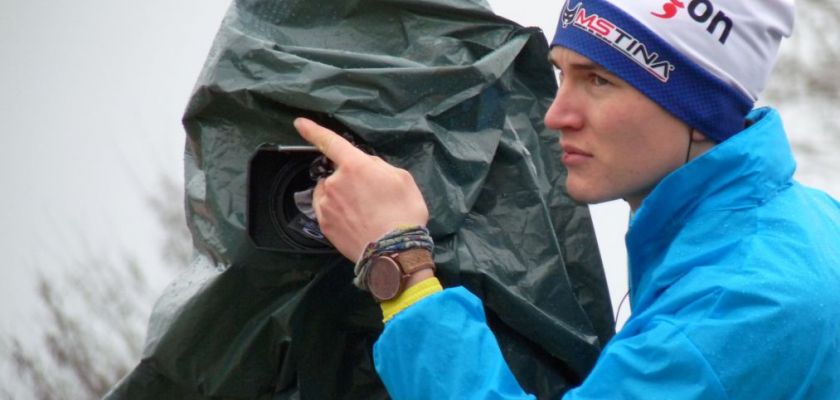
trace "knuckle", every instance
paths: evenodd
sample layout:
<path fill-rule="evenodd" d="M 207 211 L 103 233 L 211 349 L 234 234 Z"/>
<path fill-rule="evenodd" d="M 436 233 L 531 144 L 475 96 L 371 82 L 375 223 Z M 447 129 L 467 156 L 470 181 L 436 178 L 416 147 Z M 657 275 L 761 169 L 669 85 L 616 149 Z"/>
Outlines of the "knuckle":
<path fill-rule="evenodd" d="M 321 180 L 318 186 L 320 187 L 319 193 L 322 200 L 326 200 L 330 197 L 335 194 L 337 184 L 336 177 L 333 175 Z"/>
<path fill-rule="evenodd" d="M 404 182 L 409 183 L 413 183 L 414 181 L 413 177 L 410 172 L 404 169 L 397 169 L 397 174 L 400 179 Z"/>
<path fill-rule="evenodd" d="M 341 167 L 345 172 L 353 174 L 358 172 L 363 168 L 365 159 L 361 158 L 353 158 L 344 162 Z"/>
<path fill-rule="evenodd" d="M 325 179 L 320 179 L 317 183 L 313 192 L 313 200 L 317 202 L 324 198 L 324 193 Z"/>
<path fill-rule="evenodd" d="M 332 223 L 331 219 L 325 216 L 324 215 L 323 220 L 319 220 L 319 225 L 321 230 L 325 235 L 330 236 L 333 232 L 334 228 L 334 224 Z"/>

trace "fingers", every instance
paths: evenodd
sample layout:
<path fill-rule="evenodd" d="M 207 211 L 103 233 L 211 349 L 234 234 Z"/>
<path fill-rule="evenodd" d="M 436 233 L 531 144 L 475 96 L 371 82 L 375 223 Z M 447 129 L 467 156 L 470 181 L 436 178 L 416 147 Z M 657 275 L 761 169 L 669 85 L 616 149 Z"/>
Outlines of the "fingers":
<path fill-rule="evenodd" d="M 325 179 L 319 179 L 314 189 L 313 194 L 313 208 L 315 212 L 317 221 L 324 222 L 323 213 L 321 207 L 323 195 L 323 187 Z"/>
<path fill-rule="evenodd" d="M 298 118 L 294 120 L 294 125 L 303 138 L 313 145 L 329 159 L 338 166 L 348 162 L 352 159 L 367 155 L 345 139 L 331 130 L 321 126 L 311 120 L 304 118 Z"/>

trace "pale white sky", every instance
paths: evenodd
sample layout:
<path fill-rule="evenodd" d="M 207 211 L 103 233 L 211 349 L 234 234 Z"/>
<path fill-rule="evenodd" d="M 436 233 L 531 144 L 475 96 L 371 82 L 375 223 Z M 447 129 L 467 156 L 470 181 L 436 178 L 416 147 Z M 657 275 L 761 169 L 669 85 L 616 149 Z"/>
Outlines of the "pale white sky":
<path fill-rule="evenodd" d="M 3 256 L 4 276 L 0 281 L 0 330 L 27 328 L 35 301 L 35 270 L 58 277 L 62 268 L 73 268 L 73 263 L 115 248 L 130 252 L 145 264 L 153 276 L 160 276 L 156 246 L 161 236 L 147 206 L 147 198 L 163 174 L 181 177 L 184 136 L 180 120 L 189 95 L 228 3 L 228 0 L 128 1 L 98 0 L 61 1 L 53 0 L 0 0 L 0 150 L 0 252 Z"/>

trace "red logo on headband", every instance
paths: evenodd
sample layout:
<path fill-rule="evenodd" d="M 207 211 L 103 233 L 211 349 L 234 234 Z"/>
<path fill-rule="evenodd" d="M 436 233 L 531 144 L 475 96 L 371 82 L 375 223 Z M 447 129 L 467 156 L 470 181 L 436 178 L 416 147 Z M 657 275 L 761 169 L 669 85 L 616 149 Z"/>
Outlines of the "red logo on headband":
<path fill-rule="evenodd" d="M 613 22 L 593 12 L 589 12 L 583 6 L 583 2 L 579 0 L 573 8 L 570 4 L 571 0 L 567 0 L 561 15 L 562 28 L 565 29 L 571 26 L 589 34 L 605 42 L 642 67 L 662 82 L 667 83 L 675 67 L 670 61 L 662 59 L 659 53 L 655 51 Z"/>
<path fill-rule="evenodd" d="M 686 8 L 684 1 L 678 0 L 670 0 L 662 6 L 662 12 L 651 12 L 652 15 L 663 19 L 670 19 L 676 16 L 680 9 L 687 9 L 688 15 L 695 21 L 702 24 L 709 23 L 706 29 L 709 34 L 714 34 L 718 27 L 722 25 L 723 29 L 719 36 L 719 43 L 725 44 L 733 27 L 733 22 L 724 12 L 716 10 L 714 4 L 709 0 L 691 0 Z"/>

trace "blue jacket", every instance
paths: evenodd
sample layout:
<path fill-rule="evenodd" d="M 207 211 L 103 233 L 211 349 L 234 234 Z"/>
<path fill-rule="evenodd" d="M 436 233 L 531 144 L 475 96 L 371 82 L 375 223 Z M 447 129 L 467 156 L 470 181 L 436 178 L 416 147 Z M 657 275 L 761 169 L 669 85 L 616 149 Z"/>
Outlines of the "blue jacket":
<path fill-rule="evenodd" d="M 840 203 L 821 192 L 807 188 L 792 180 L 795 165 L 778 113 L 762 108 L 749 115 L 755 124 L 661 180 L 636 213 L 626 237 L 628 251 L 633 314 L 621 331 L 608 343 L 593 370 L 581 386 L 566 393 L 565 399 L 840 399 Z M 390 320 L 374 349 L 376 368 L 394 399 L 528 399 L 505 364 L 491 331 L 486 326 L 481 302 L 462 287 L 430 295 Z"/>

